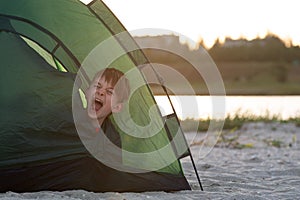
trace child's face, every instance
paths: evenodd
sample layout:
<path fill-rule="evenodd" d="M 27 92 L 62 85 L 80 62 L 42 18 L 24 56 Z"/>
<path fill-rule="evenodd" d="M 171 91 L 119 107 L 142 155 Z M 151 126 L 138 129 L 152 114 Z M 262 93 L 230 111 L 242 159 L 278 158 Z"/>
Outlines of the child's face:
<path fill-rule="evenodd" d="M 107 82 L 106 81 L 104 77 L 99 78 L 101 79 L 96 79 L 92 82 L 90 86 L 86 92 L 87 106 L 87 112 L 89 117 L 93 119 L 97 119 L 101 124 L 107 116 L 112 112 L 113 112 L 114 107 L 114 103 L 113 99 L 115 99 L 114 87 L 109 83 Z"/>

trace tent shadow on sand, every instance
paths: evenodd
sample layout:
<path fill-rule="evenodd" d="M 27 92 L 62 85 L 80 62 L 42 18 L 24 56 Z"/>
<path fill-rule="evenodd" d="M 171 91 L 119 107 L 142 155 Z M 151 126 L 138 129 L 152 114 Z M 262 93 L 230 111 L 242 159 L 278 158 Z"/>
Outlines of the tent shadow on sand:
<path fill-rule="evenodd" d="M 123 150 L 133 152 L 137 154 L 156 151 L 171 144 L 167 154 L 158 154 L 154 157 L 145 157 L 140 166 L 132 164 L 124 153 L 123 164 L 131 168 L 148 169 L 142 173 L 123 172 L 103 164 L 90 153 L 83 144 L 75 125 L 72 110 L 72 102 L 77 96 L 73 94 L 73 88 L 76 75 L 87 56 L 98 44 L 116 34 L 126 31 L 120 23 L 103 2 L 96 0 L 87 5 L 75 0 L 66 1 L 56 0 L 47 1 L 21 0 L 9 0 L 0 2 L 0 22 L 1 82 L 0 161 L 0 192 L 10 191 L 23 192 L 47 190 L 60 191 L 74 189 L 83 189 L 96 192 L 115 191 L 119 192 L 164 191 L 191 190 L 183 172 L 179 158 L 190 156 L 192 162 L 192 157 L 183 135 L 175 112 L 167 116 L 162 116 L 158 108 L 154 112 L 155 116 L 164 123 L 163 128 L 153 136 L 135 138 L 118 129 L 121 137 Z M 149 109 L 156 105 L 151 89 L 147 84 L 143 72 L 139 72 L 139 79 L 145 81 L 144 87 L 140 87 L 132 93 L 128 107 L 135 122 L 143 127 L 149 124 Z M 141 50 L 126 53 L 126 47 L 115 37 L 115 44 L 124 51 L 124 55 L 114 61 L 112 65 L 125 73 L 140 66 L 149 63 Z M 81 75 L 79 89 L 85 89 L 95 73 L 100 68 L 93 67 L 81 69 Z M 169 157 L 175 157 L 174 161 L 154 170 L 149 170 L 148 166 L 159 165 L 167 161 Z M 134 40 L 128 35 L 126 42 L 135 45 Z M 176 134 L 180 134 L 178 142 L 172 142 Z M 112 125 L 119 126 L 112 118 Z M 120 117 L 125 125 L 127 119 Z M 131 80 L 130 84 L 134 87 L 135 81 Z M 202 189 L 199 177 L 195 170 L 199 182 Z M 140 134 L 150 135 L 144 132 Z"/>

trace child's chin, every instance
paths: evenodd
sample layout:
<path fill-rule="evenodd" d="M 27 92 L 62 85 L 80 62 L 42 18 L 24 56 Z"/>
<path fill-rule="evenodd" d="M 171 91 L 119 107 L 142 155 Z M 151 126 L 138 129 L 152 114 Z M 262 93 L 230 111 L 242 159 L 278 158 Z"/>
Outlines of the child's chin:
<path fill-rule="evenodd" d="M 95 111 L 88 111 L 88 114 L 89 118 L 93 119 L 97 119 L 97 115 Z"/>

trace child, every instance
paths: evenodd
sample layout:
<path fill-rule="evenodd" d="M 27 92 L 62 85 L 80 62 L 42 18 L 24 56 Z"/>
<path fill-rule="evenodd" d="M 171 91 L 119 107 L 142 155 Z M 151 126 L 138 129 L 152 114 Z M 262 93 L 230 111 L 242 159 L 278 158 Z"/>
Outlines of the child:
<path fill-rule="evenodd" d="M 129 97 L 130 92 L 129 81 L 122 72 L 114 68 L 107 68 L 96 73 L 90 85 L 85 92 L 87 102 L 86 115 L 87 119 L 81 120 L 81 125 L 78 130 L 81 135 L 81 139 L 87 148 L 97 159 L 106 164 L 118 166 L 122 163 L 122 147 L 121 138 L 119 133 L 111 121 L 109 117 L 112 113 L 120 112 L 123 108 L 123 104 Z M 84 122 L 88 119 L 88 123 Z"/>
<path fill-rule="evenodd" d="M 86 92 L 87 106 L 87 113 L 90 119 L 97 120 L 98 123 L 96 127 L 101 126 L 106 118 L 112 113 L 120 112 L 122 110 L 123 104 L 128 98 L 130 91 L 129 86 L 129 82 L 122 72 L 114 68 L 107 68 L 100 71 L 95 75 L 93 80 Z"/>

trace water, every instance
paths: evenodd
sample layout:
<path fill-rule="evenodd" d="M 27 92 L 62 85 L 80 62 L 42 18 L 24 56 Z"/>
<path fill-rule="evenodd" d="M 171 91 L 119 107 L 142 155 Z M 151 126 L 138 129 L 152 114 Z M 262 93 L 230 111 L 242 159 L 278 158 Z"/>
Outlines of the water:
<path fill-rule="evenodd" d="M 218 118 L 225 117 L 229 115 L 234 116 L 237 114 L 243 114 L 257 116 L 276 116 L 282 119 L 287 119 L 291 117 L 300 117 L 300 96 L 224 96 L 226 97 L 218 96 L 170 96 L 171 100 L 177 114 L 180 119 L 192 118 L 197 119 Z M 166 96 L 156 96 L 155 98 L 163 114 L 168 114 L 172 113 L 172 108 Z"/>

